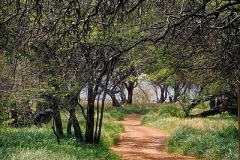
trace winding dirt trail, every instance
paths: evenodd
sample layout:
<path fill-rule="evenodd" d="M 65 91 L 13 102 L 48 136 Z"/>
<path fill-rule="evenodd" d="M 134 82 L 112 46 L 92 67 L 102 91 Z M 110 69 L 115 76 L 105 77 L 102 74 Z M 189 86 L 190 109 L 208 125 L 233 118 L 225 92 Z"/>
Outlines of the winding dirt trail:
<path fill-rule="evenodd" d="M 124 125 L 125 131 L 125 132 L 120 134 L 120 142 L 115 145 L 116 146 L 111 147 L 112 150 L 118 152 L 121 156 L 123 160 L 195 160 L 195 158 L 186 156 L 182 156 L 174 154 L 168 154 L 168 153 L 164 151 L 165 143 L 168 136 L 166 132 L 153 128 L 140 125 L 140 121 L 141 115 L 132 114 L 130 115 L 126 115 L 123 121 L 119 121 Z"/>

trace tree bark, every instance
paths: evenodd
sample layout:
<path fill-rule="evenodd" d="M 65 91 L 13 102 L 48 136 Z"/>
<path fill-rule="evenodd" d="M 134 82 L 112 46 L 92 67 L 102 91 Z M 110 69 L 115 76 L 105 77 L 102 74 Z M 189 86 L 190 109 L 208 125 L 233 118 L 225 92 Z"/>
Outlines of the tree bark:
<path fill-rule="evenodd" d="M 111 96 L 112 102 L 112 106 L 117 107 L 121 107 L 121 105 L 117 99 L 114 93 L 109 93 L 110 98 Z"/>
<path fill-rule="evenodd" d="M 71 132 L 72 126 L 72 122 L 73 124 L 72 120 L 73 122 L 72 117 L 70 113 L 70 116 L 68 120 L 67 129 L 67 134 L 68 136 L 72 135 L 72 130 Z"/>
<path fill-rule="evenodd" d="M 74 133 L 75 137 L 78 142 L 83 142 L 84 141 L 81 129 L 78 121 L 75 115 L 75 108 L 73 112 L 72 110 L 73 114 L 72 112 L 72 122 L 74 130 Z"/>
<path fill-rule="evenodd" d="M 239 123 L 238 129 L 239 127 L 238 131 L 239 131 L 238 135 L 239 137 L 238 136 L 239 146 L 240 148 L 240 76 L 239 76 L 237 81 L 238 91 L 238 125 Z M 239 151 L 239 156 L 240 154 L 240 149 Z"/>
<path fill-rule="evenodd" d="M 177 100 L 180 94 L 180 91 L 176 88 L 174 88 L 174 95 L 173 102 L 177 102 Z"/>
<path fill-rule="evenodd" d="M 103 115 L 104 111 L 104 104 L 106 96 L 106 93 L 104 93 L 101 106 L 101 109 L 99 121 L 98 128 L 97 127 L 96 130 L 98 129 L 98 132 L 96 131 L 96 136 L 94 137 L 94 141 L 97 145 L 100 141 L 102 128 Z"/>
<path fill-rule="evenodd" d="M 75 109 L 71 109 L 69 110 L 70 116 L 68 121 L 67 130 L 67 134 L 70 135 L 72 134 L 71 129 L 73 125 L 74 133 L 75 137 L 78 142 L 83 142 L 84 139 L 83 138 L 82 132 L 78 121 L 75 114 Z"/>
<path fill-rule="evenodd" d="M 212 109 L 205 111 L 202 112 L 196 115 L 190 115 L 190 117 L 200 117 L 204 118 L 205 117 L 214 115 L 219 114 L 223 113 L 221 112 L 225 112 L 227 111 L 229 115 L 235 115 L 239 114 L 237 112 L 237 106 L 225 106 L 221 105 L 219 106 L 218 106 Z"/>
<path fill-rule="evenodd" d="M 164 85 L 159 85 L 161 93 L 160 99 L 160 103 L 164 103 L 167 97 L 167 87 L 168 89 L 167 85 L 162 84 Z"/>
<path fill-rule="evenodd" d="M 128 93 L 128 98 L 126 103 L 131 105 L 132 104 L 133 92 L 134 86 L 134 82 L 132 81 L 128 81 L 128 85 L 127 83 L 126 86 Z"/>
<path fill-rule="evenodd" d="M 119 88 L 120 88 L 121 104 L 122 104 L 126 103 L 127 99 L 126 101 L 126 96 L 124 92 L 124 88 L 125 90 L 124 85 L 125 84 L 121 84 Z"/>
<path fill-rule="evenodd" d="M 55 126 L 56 128 L 56 132 L 61 139 L 63 136 L 63 131 L 62 122 L 60 114 L 60 111 L 58 110 L 54 113 L 56 113 L 56 115 L 54 119 Z"/>
<path fill-rule="evenodd" d="M 86 143 L 93 143 L 94 126 L 94 103 L 95 99 L 93 91 L 93 87 L 91 86 L 89 86 L 88 91 L 88 97 L 87 114 L 87 119 L 86 126 L 85 139 Z"/>

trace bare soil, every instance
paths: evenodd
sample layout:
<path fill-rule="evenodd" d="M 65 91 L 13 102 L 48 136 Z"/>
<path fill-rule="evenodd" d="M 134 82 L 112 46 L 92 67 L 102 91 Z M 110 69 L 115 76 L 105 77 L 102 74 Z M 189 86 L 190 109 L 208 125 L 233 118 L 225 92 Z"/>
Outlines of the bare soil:
<path fill-rule="evenodd" d="M 130 115 L 126 115 L 123 121 L 119 121 L 124 125 L 125 131 L 125 132 L 120 134 L 120 141 L 115 146 L 111 147 L 112 150 L 118 152 L 122 158 L 124 160 L 194 160 L 197 158 L 187 156 L 183 156 L 174 154 L 170 154 L 164 151 L 166 141 L 169 135 L 165 132 L 151 127 L 141 126 L 140 123 L 141 115 L 131 114 Z"/>

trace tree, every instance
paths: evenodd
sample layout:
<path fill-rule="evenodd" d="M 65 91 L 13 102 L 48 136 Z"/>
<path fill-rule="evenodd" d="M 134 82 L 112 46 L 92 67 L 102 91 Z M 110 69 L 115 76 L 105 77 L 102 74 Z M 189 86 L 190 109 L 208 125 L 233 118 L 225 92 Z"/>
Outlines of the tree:
<path fill-rule="evenodd" d="M 24 60 L 29 63 L 29 71 L 37 80 L 36 87 L 42 92 L 39 94 L 50 97 L 51 101 L 58 107 L 53 110 L 57 113 L 61 106 L 69 110 L 75 133 L 79 133 L 78 125 L 73 125 L 77 122 L 74 115 L 74 108 L 63 106 L 61 102 L 67 97 L 78 94 L 86 86 L 88 90 L 88 100 L 86 116 L 86 124 L 85 141 L 88 143 L 99 143 L 101 134 L 102 121 L 104 105 L 108 84 L 116 63 L 120 56 L 126 53 L 141 41 L 132 35 L 125 36 L 130 32 L 124 32 L 133 25 L 133 23 L 123 24 L 134 17 L 129 15 L 138 13 L 137 9 L 143 1 L 131 2 L 125 2 L 121 0 L 111 1 L 106 1 L 100 0 L 98 1 L 89 1 L 85 2 L 73 1 L 62 1 L 57 3 L 50 1 L 41 1 L 27 2 L 17 1 L 15 5 L 5 2 L 1 2 L 1 6 L 3 10 L 0 23 L 1 27 L 1 37 L 5 37 L 1 41 L 1 49 L 8 54 L 7 57 L 13 57 L 13 61 Z M 101 109 L 98 104 L 95 109 L 95 100 L 100 100 L 100 95 L 102 97 Z M 95 110 L 96 108 L 98 119 L 94 122 Z M 81 141 L 79 134 L 75 134 L 76 138 Z M 57 135 L 63 134 L 57 129 Z M 135 34 L 139 32 L 136 26 Z M 31 86 L 27 89 L 33 89 L 35 86 Z M 34 95 L 30 95 L 33 97 L 37 95 L 37 91 Z M 120 25 L 124 26 L 124 29 L 118 26 Z M 16 63 L 16 68 L 20 63 Z M 17 76 L 14 71 L 13 76 Z"/>
<path fill-rule="evenodd" d="M 158 74 L 157 82 L 165 83 L 171 79 L 167 76 L 172 76 L 177 80 L 176 89 L 188 83 L 194 82 L 198 85 L 206 86 L 217 79 L 221 82 L 227 82 L 225 90 L 232 90 L 237 85 L 233 83 L 239 74 L 239 25 L 239 1 L 191 1 L 187 0 L 177 1 L 173 0 L 167 1 L 146 1 L 142 0 L 134 1 L 113 0 L 113 1 L 102 0 L 76 1 L 78 0 L 69 1 L 63 0 L 58 2 L 48 1 L 17 1 L 13 6 L 13 2 L 1 2 L 0 27 L 0 51 L 6 58 L 10 77 L 3 76 L 5 90 L 10 83 L 11 93 L 22 95 L 21 101 L 25 95 L 32 95 L 24 99 L 35 97 L 41 94 L 52 95 L 60 107 L 65 97 L 74 97 L 76 104 L 80 106 L 77 96 L 83 88 L 87 88 L 87 102 L 85 142 L 90 143 L 98 143 L 100 139 L 105 98 L 111 89 L 109 88 L 113 78 L 113 72 L 117 68 L 121 68 L 122 63 L 118 63 L 125 55 L 130 57 L 124 62 L 131 62 L 128 69 L 132 72 L 132 77 L 124 79 L 130 82 L 127 86 L 129 90 L 129 100 L 130 104 L 134 81 L 138 75 L 147 70 L 144 66 L 144 62 L 154 62 L 154 59 L 144 57 L 153 57 L 154 53 L 159 54 L 156 68 L 149 67 L 147 71 L 152 71 Z M 64 106 L 70 113 L 72 122 L 77 122 L 74 116 L 74 107 Z M 156 48 L 161 52 L 148 53 Z M 75 131 L 79 134 L 79 129 L 76 124 Z M 77 134 L 76 138 L 81 141 L 81 136 Z M 97 112 L 97 120 L 94 121 L 95 112 Z M 112 86 L 113 91 L 117 88 Z"/>

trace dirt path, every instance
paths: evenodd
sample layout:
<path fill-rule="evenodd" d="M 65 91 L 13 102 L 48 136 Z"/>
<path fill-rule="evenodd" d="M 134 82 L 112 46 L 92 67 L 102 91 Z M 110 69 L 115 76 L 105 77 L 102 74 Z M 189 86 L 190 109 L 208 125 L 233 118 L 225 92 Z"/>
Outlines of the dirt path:
<path fill-rule="evenodd" d="M 120 142 L 111 148 L 113 150 L 119 153 L 121 156 L 123 160 L 157 160 L 194 160 L 195 158 L 170 154 L 166 153 L 164 150 L 166 140 L 168 136 L 166 132 L 153 128 L 140 125 L 140 121 L 141 115 L 132 114 L 130 115 L 126 115 L 123 121 L 119 122 L 124 125 L 125 131 L 125 132 L 120 134 Z"/>

